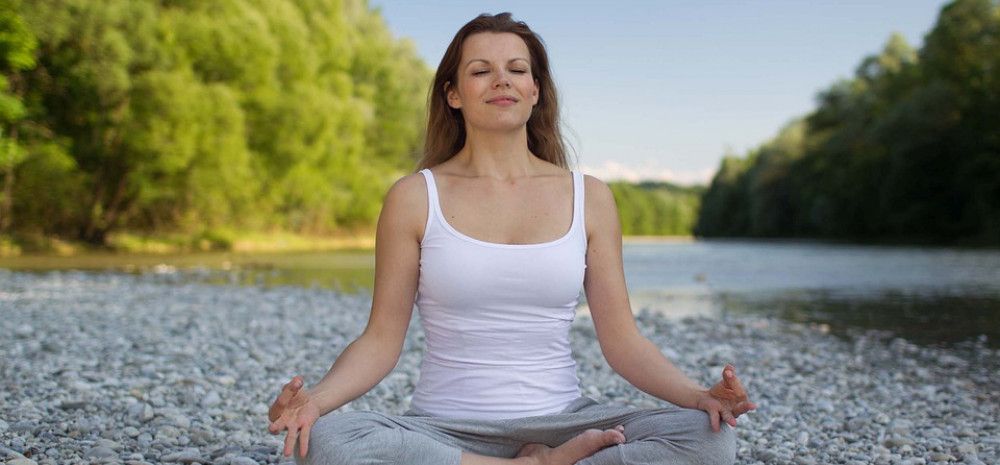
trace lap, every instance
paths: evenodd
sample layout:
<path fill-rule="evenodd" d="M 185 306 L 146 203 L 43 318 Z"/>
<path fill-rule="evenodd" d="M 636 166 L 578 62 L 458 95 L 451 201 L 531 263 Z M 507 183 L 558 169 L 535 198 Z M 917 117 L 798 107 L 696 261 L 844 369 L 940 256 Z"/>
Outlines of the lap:
<path fill-rule="evenodd" d="M 465 451 L 498 457 L 513 457 L 525 443 L 541 443 L 555 447 L 587 429 L 609 429 L 619 425 L 624 425 L 627 443 L 621 447 L 642 443 L 642 447 L 634 447 L 636 453 L 650 454 L 662 449 L 670 450 L 670 455 L 688 454 L 706 449 L 717 449 L 721 457 L 735 456 L 735 438 L 731 429 L 724 425 L 721 433 L 711 432 L 707 414 L 699 410 L 686 409 L 667 404 L 663 408 L 645 409 L 601 405 L 588 398 L 581 398 L 565 411 L 557 414 L 501 420 L 457 419 L 434 417 L 412 412 L 402 415 L 390 415 L 373 412 L 333 413 L 320 418 L 314 426 L 310 448 L 319 441 L 336 443 L 337 449 L 371 449 L 372 445 L 406 448 L 435 448 Z"/>

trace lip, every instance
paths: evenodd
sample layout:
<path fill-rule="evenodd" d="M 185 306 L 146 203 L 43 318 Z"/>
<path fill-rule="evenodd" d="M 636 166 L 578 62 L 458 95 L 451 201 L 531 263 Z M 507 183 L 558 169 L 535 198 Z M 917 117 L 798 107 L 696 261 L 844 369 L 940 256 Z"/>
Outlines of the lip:
<path fill-rule="evenodd" d="M 498 96 L 487 100 L 486 103 L 499 105 L 503 106 L 507 106 L 512 105 L 518 102 L 516 98 L 509 96 L 504 95 L 502 96 Z"/>

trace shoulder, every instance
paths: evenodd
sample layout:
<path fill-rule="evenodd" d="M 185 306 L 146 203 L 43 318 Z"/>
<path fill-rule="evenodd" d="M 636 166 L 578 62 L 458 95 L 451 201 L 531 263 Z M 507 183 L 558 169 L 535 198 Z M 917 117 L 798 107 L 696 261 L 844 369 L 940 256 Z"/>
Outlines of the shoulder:
<path fill-rule="evenodd" d="M 592 237 L 595 233 L 608 232 L 614 233 L 618 228 L 618 215 L 616 203 L 612 190 L 604 181 L 590 175 L 584 175 L 585 201 L 585 213 L 587 220 L 587 235 Z"/>
<path fill-rule="evenodd" d="M 423 175 L 418 172 L 406 175 L 394 182 L 390 187 L 385 195 L 379 221 L 394 228 L 400 228 L 409 233 L 414 233 L 418 241 L 423 233 L 428 211 L 427 188 Z"/>
<path fill-rule="evenodd" d="M 584 180 L 586 212 L 590 218 L 594 217 L 591 213 L 598 216 L 616 213 L 616 205 L 613 193 L 608 185 L 603 181 L 590 175 L 584 175 Z"/>

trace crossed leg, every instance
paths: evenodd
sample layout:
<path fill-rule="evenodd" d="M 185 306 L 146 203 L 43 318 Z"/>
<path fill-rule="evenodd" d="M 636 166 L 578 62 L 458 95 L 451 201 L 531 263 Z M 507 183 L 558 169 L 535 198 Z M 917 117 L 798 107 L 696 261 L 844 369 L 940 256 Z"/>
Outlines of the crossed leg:
<path fill-rule="evenodd" d="M 600 406 L 592 402 L 574 411 L 553 415 L 494 421 L 440 419 L 431 417 L 386 415 L 370 412 L 351 412 L 324 416 L 313 426 L 308 457 L 301 459 L 295 450 L 296 461 L 301 465 L 360 465 L 364 464 L 449 465 L 532 465 L 554 463 L 589 465 L 686 464 L 731 465 L 735 459 L 735 434 L 727 425 L 718 433 L 712 432 L 705 412 L 672 407 L 663 409 L 641 410 Z"/>

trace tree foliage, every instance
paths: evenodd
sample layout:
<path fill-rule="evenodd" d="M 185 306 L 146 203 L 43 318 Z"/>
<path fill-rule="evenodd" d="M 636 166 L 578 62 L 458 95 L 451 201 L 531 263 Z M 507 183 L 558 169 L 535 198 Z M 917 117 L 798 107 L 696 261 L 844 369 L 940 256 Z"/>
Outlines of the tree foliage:
<path fill-rule="evenodd" d="M 644 182 L 636 184 L 621 181 L 608 183 L 615 198 L 624 235 L 690 235 L 698 214 L 699 201 L 703 188 L 695 187 L 684 187 L 662 182 Z"/>
<path fill-rule="evenodd" d="M 422 135 L 426 90 L 431 74 L 408 41 L 394 39 L 379 14 L 361 0 L 221 0 L 212 2 L 172 0 L 33 0 L 29 2 L 0 2 L 0 58 L 4 58 L 4 77 L 21 79 L 23 117 L 13 123 L 6 94 L 0 95 L 0 113 L 5 124 L 16 124 L 27 159 L 15 167 L 18 183 L 11 185 L 16 229 L 101 243 L 116 229 L 195 232 L 216 227 L 288 230 L 316 234 L 373 222 L 388 184 L 415 162 Z M 11 24 L 20 20 L 37 47 L 26 54 L 11 47 Z"/>
<path fill-rule="evenodd" d="M 803 236 L 875 240 L 898 240 L 942 243 L 960 241 L 1000 244 L 1000 52 L 1000 5 L 994 0 L 957 0 L 943 7 L 921 50 L 914 50 L 900 34 L 891 36 L 879 54 L 863 58 L 852 79 L 837 82 L 817 96 L 817 108 L 810 114 L 789 124 L 772 140 L 752 151 L 743 159 L 725 158 L 704 197 L 695 233 L 706 236 Z"/>

